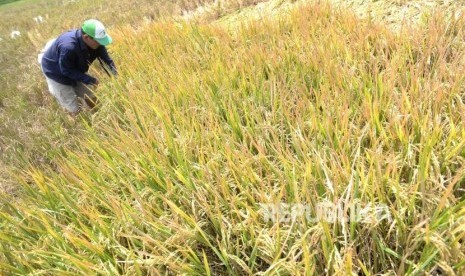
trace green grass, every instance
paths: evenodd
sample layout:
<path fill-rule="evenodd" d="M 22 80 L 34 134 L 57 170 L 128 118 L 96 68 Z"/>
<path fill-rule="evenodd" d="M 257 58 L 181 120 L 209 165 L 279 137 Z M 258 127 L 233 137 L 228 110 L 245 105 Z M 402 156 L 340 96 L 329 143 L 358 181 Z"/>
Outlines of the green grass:
<path fill-rule="evenodd" d="M 188 24 L 164 20 L 137 27 L 116 25 L 110 30 L 115 42 L 111 49 L 119 68 L 119 78 L 109 79 L 101 74 L 102 84 L 97 91 L 102 105 L 97 113 L 84 115 L 73 124 L 48 97 L 37 121 L 44 129 L 36 132 L 37 139 L 26 137 L 4 155 L 4 163 L 22 165 L 22 171 L 15 169 L 16 192 L 0 194 L 0 271 L 10 274 L 44 273 L 49 274 L 120 274 L 129 275 L 174 274 L 203 275 L 247 274 L 312 275 L 405 275 L 428 274 L 435 270 L 458 275 L 464 274 L 464 190 L 465 143 L 463 90 L 465 49 L 460 39 L 465 22 L 436 15 L 421 26 L 394 33 L 367 20 L 360 20 L 347 13 L 334 11 L 328 5 L 317 4 L 306 6 L 280 18 L 238 23 L 234 30 L 218 24 Z M 301 216 L 288 223 L 275 223 L 264 220 L 259 204 L 276 203 L 303 204 L 314 207 L 324 201 L 349 205 L 358 203 L 387 206 L 392 219 L 375 223 L 312 221 Z M 25 88 L 39 91 L 43 86 L 39 73 L 29 73 L 38 81 Z M 45 162 L 34 160 L 35 156 L 46 156 Z M 16 136 L 13 130 L 3 142 Z"/>
<path fill-rule="evenodd" d="M 20 1 L 18 0 L 0 0 L 0 5 L 2 5 L 15 2 Z"/>

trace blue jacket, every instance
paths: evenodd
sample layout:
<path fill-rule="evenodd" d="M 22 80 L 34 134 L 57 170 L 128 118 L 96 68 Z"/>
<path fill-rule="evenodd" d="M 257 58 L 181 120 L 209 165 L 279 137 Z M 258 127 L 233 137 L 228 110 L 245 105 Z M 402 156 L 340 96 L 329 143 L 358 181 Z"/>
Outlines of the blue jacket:
<path fill-rule="evenodd" d="M 44 54 L 42 61 L 42 70 L 47 77 L 59 83 L 67 85 L 76 85 L 77 82 L 81 82 L 85 84 L 95 84 L 97 79 L 87 74 L 86 74 L 91 63 L 98 57 L 106 63 L 114 74 L 116 74 L 116 67 L 113 61 L 110 57 L 105 47 L 101 46 L 94 50 L 88 47 L 84 42 L 82 38 L 82 31 L 79 29 L 75 29 L 64 33 L 58 37 L 48 50 Z"/>

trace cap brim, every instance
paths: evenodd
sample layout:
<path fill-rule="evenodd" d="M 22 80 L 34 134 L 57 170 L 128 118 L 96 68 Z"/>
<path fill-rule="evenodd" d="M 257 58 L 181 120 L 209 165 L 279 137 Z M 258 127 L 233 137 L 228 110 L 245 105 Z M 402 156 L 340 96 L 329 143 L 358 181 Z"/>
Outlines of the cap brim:
<path fill-rule="evenodd" d="M 101 45 L 106 46 L 112 43 L 112 39 L 108 34 L 106 37 L 98 39 L 97 38 L 93 38 Z"/>

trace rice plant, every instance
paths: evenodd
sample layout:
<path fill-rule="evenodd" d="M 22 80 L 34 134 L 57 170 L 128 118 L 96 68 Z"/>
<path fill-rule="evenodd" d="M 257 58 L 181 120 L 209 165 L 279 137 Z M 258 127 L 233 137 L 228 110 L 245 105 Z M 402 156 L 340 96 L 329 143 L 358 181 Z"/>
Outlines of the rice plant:
<path fill-rule="evenodd" d="M 397 33 L 377 23 L 320 3 L 304 5 L 280 17 L 236 22 L 232 28 L 229 20 L 193 24 L 170 20 L 155 21 L 139 27 L 119 26 L 111 29 L 115 44 L 112 50 L 119 67 L 119 78 L 106 78 L 96 92 L 102 101 L 97 113 L 84 115 L 73 124 L 61 116 L 64 126 L 54 126 L 63 144 L 53 147 L 44 141 L 50 164 L 39 166 L 33 162 L 15 177 L 18 192 L 0 194 L 0 271 L 9 274 L 110 274 L 133 275 L 182 274 L 193 275 L 412 275 L 436 273 L 462 275 L 465 269 L 464 223 L 465 132 L 462 121 L 465 108 L 463 100 L 464 61 L 463 20 L 438 13 L 430 16 L 419 26 L 410 26 Z"/>

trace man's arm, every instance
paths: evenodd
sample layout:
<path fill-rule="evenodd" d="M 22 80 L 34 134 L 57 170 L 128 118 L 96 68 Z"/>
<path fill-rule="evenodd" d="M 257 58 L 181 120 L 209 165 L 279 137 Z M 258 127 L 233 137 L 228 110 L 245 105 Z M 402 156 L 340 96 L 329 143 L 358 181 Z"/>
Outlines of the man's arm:
<path fill-rule="evenodd" d="M 79 71 L 74 67 L 75 63 L 76 55 L 73 50 L 63 47 L 65 48 L 60 49 L 59 62 L 59 67 L 62 74 L 67 77 L 74 80 L 79 81 L 85 84 L 90 85 L 90 84 L 94 85 L 98 84 L 97 79 Z"/>
<path fill-rule="evenodd" d="M 110 70 L 113 75 L 117 75 L 117 71 L 116 66 L 114 62 L 109 55 L 107 50 L 106 47 L 102 46 L 98 48 L 98 54 L 99 58 L 105 62 L 108 66 Z"/>

